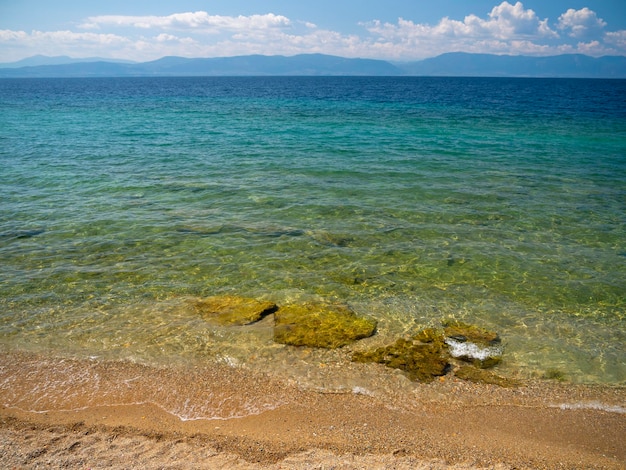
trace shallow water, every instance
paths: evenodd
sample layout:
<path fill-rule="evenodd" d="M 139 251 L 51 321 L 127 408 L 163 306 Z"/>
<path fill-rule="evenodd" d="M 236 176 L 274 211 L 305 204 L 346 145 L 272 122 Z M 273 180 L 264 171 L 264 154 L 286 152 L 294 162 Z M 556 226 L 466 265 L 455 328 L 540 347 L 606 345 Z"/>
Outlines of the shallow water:
<path fill-rule="evenodd" d="M 626 262 L 626 81 L 590 80 L 418 78 L 291 78 L 53 79 L 0 81 L 0 285 L 0 344 L 4 350 L 34 350 L 72 356 L 130 360 L 159 365 L 201 363 L 209 359 L 292 376 L 308 385 L 341 388 L 361 379 L 327 375 L 320 363 L 347 370 L 347 351 L 308 351 L 272 343 L 271 318 L 249 327 L 214 327 L 189 310 L 189 298 L 226 293 L 270 299 L 280 304 L 321 299 L 348 303 L 356 312 L 379 320 L 378 335 L 356 346 L 379 345 L 452 316 L 498 331 L 506 347 L 501 373 L 526 377 L 557 371 L 573 382 L 624 383 L 626 379 L 625 327 Z"/>

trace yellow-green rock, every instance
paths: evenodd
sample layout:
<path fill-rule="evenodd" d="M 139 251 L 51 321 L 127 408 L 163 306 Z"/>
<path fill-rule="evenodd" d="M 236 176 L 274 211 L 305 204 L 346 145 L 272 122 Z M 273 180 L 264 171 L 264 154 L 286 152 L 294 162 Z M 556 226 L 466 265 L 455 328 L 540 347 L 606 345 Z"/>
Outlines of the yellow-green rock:
<path fill-rule="evenodd" d="M 423 382 L 432 382 L 436 377 L 445 375 L 449 367 L 449 357 L 446 345 L 442 334 L 433 329 L 428 329 L 420 332 L 409 340 L 401 338 L 391 345 L 364 352 L 356 352 L 351 359 L 356 362 L 374 362 L 383 364 L 391 368 L 399 369 L 405 372 L 410 379 Z"/>
<path fill-rule="evenodd" d="M 194 302 L 194 308 L 205 320 L 226 326 L 231 325 L 246 325 L 258 321 L 265 316 L 276 311 L 277 307 L 275 303 L 267 301 L 260 301 L 255 299 L 228 295 L 216 296 L 200 299 Z"/>
<path fill-rule="evenodd" d="M 542 378 L 548 380 L 565 381 L 566 379 L 566 375 L 563 371 L 556 369 L 548 369 L 542 376 Z"/>
<path fill-rule="evenodd" d="M 500 376 L 492 372 L 469 365 L 463 365 L 455 372 L 455 376 L 461 379 L 477 383 L 491 384 L 503 387 L 512 387 L 520 385 L 518 381 Z"/>
<path fill-rule="evenodd" d="M 487 347 L 496 345 L 501 342 L 498 334 L 480 327 L 455 320 L 449 320 L 451 319 L 442 321 L 444 329 L 444 336 L 473 343 L 479 346 Z"/>
<path fill-rule="evenodd" d="M 375 333 L 377 323 L 372 320 L 360 317 L 347 307 L 339 305 L 320 304 L 297 304 L 281 307 L 275 315 L 274 340 L 279 343 L 297 346 L 305 346 L 334 349 L 348 344 L 354 341 L 371 336 Z"/>
<path fill-rule="evenodd" d="M 433 328 L 427 328 L 420 331 L 411 338 L 415 341 L 418 341 L 422 343 L 436 343 L 440 345 L 444 342 L 444 338 L 440 330 Z"/>

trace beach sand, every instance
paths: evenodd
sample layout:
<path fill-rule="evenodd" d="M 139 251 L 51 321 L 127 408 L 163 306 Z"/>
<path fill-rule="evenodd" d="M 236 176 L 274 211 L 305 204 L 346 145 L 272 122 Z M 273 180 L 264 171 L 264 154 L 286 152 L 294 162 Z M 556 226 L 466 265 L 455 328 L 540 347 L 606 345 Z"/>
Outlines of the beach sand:
<path fill-rule="evenodd" d="M 21 353 L 0 354 L 0 453 L 3 468 L 109 468 L 348 469 L 582 469 L 626 469 L 626 389 L 622 387 L 578 385 L 538 381 L 511 388 L 474 384 L 447 377 L 430 384 L 418 384 L 408 391 L 373 393 L 360 389 L 332 393 L 302 387 L 296 382 L 223 365 L 209 365 L 191 370 L 153 367 L 126 362 L 109 362 L 47 357 Z M 203 413 L 213 410 L 213 419 L 181 419 L 180 405 L 190 398 L 204 404 Z M 78 375 L 83 380 L 67 380 Z"/>

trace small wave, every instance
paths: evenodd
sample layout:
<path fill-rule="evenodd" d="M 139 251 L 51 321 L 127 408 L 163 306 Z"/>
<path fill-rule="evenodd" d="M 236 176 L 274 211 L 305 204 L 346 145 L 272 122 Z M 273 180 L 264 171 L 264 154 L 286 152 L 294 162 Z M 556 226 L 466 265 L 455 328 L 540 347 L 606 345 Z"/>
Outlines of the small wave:
<path fill-rule="evenodd" d="M 200 420 L 222 420 L 256 415 L 273 410 L 288 403 L 288 398 L 279 385 L 269 380 L 244 371 L 227 361 L 200 368 L 160 368 L 125 362 L 44 358 L 37 356 L 7 356 L 0 372 L 0 405 L 34 413 L 46 413 L 52 411 L 76 411 L 105 406 L 122 406 L 153 405 L 183 421 Z"/>
<path fill-rule="evenodd" d="M 251 416 L 256 416 L 279 408 L 287 403 L 287 401 L 282 401 L 262 406 L 248 406 L 238 413 L 222 414 L 198 414 L 190 413 L 186 410 L 171 409 L 160 403 L 149 401 L 139 401 L 133 402 L 107 403 L 96 407 L 108 407 L 112 408 L 138 406 L 153 406 L 183 422 L 204 420 L 209 421 L 224 421 L 232 419 L 239 419 Z M 52 412 L 77 412 L 87 410 L 96 406 L 88 405 L 79 407 L 69 408 L 34 409 L 26 407 L 16 406 L 4 402 L 3 406 L 8 409 L 12 409 L 35 414 L 46 414 Z"/>
<path fill-rule="evenodd" d="M 553 406 L 559 408 L 562 410 L 595 410 L 622 414 L 626 414 L 626 408 L 621 406 L 615 405 L 610 405 L 604 404 L 600 402 L 580 402 L 576 403 L 565 403 Z"/>

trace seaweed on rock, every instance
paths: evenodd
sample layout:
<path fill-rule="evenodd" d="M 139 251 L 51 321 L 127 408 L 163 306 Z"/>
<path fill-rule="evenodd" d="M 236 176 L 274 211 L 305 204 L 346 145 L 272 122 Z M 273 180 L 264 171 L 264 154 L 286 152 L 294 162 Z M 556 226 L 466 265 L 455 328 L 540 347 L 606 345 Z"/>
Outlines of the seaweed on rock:
<path fill-rule="evenodd" d="M 475 367 L 471 365 L 464 365 L 455 371 L 455 376 L 461 379 L 477 383 L 490 384 L 497 385 L 501 387 L 513 387 L 519 385 L 519 382 L 513 379 L 502 377 L 490 371 Z"/>
<path fill-rule="evenodd" d="M 497 333 L 474 325 L 450 319 L 447 319 L 442 322 L 444 329 L 444 335 L 449 338 L 454 338 L 463 342 L 467 341 L 484 347 L 497 345 L 501 343 L 501 339 Z"/>
<path fill-rule="evenodd" d="M 250 324 L 258 321 L 267 315 L 276 311 L 277 307 L 275 303 L 268 301 L 262 301 L 250 298 L 226 295 L 221 296 L 215 296 L 197 300 L 193 304 L 195 309 L 205 320 L 225 326 L 234 325 L 240 326 Z"/>
<path fill-rule="evenodd" d="M 281 307 L 275 315 L 274 340 L 279 343 L 297 346 L 307 346 L 332 349 L 344 346 L 354 341 L 371 336 L 375 333 L 377 324 L 375 321 L 358 316 L 346 306 L 318 303 L 320 304 L 297 304 Z"/>
<path fill-rule="evenodd" d="M 364 352 L 357 352 L 353 354 L 352 360 L 356 362 L 374 362 L 383 364 L 391 368 L 399 369 L 405 372 L 410 379 L 425 382 L 432 382 L 436 377 L 445 375 L 450 367 L 448 349 L 442 334 L 433 329 L 426 329 L 409 339 L 401 338 L 391 345 Z"/>
<path fill-rule="evenodd" d="M 367 351 L 355 352 L 351 359 L 356 362 L 374 362 L 404 371 L 411 380 L 423 382 L 431 382 L 437 377 L 450 373 L 461 379 L 476 382 L 499 385 L 504 387 L 516 385 L 516 381 L 502 377 L 483 369 L 496 365 L 501 359 L 500 338 L 496 333 L 471 325 L 458 322 L 446 321 L 443 329 L 428 328 L 420 331 L 409 339 L 402 338 L 390 345 Z M 470 363 L 460 365 L 456 359 Z"/>

